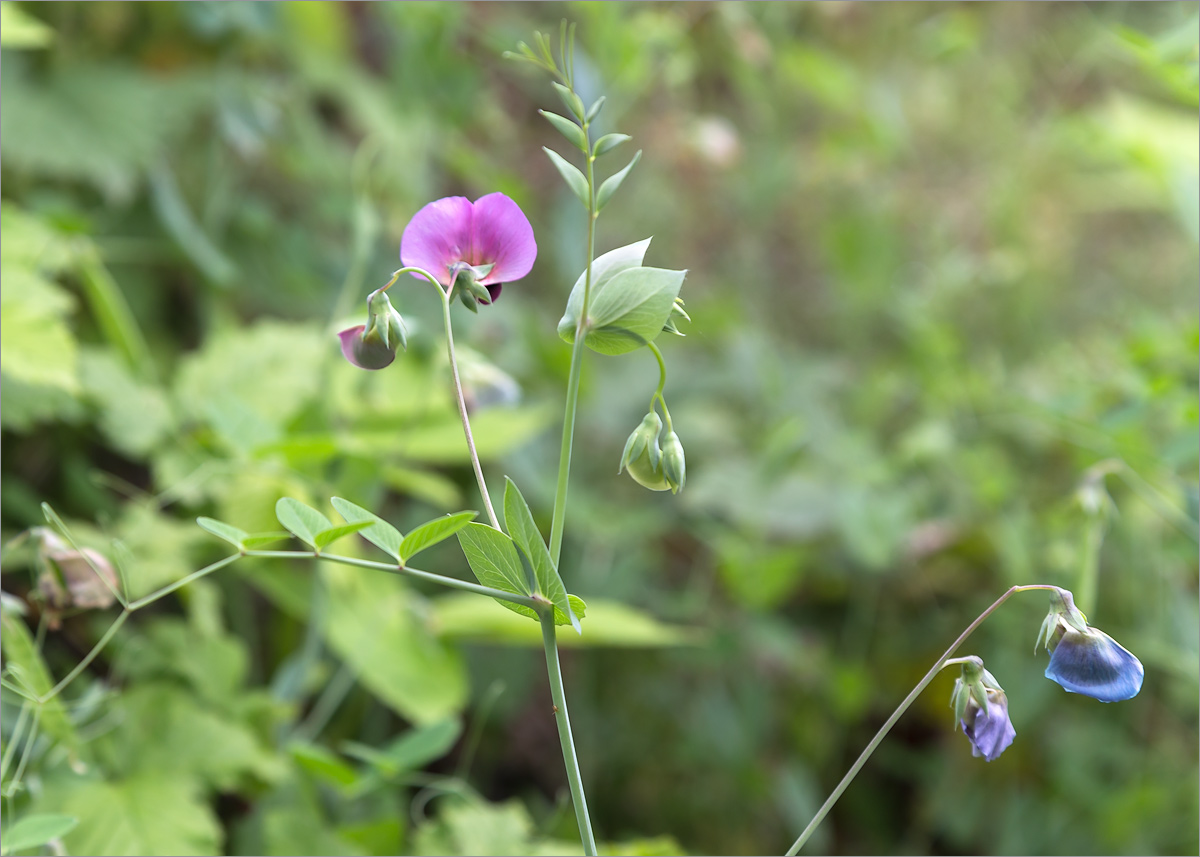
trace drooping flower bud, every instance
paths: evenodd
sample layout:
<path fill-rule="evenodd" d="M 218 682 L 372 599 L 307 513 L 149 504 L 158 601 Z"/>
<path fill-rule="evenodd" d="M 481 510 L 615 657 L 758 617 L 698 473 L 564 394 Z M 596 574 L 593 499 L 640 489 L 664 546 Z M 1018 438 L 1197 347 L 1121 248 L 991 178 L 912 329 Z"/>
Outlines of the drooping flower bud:
<path fill-rule="evenodd" d="M 59 614 L 66 609 L 105 609 L 114 603 L 118 580 L 113 566 L 104 555 L 90 548 L 75 551 L 47 527 L 37 527 L 31 533 L 39 541 L 37 589 L 45 600 L 51 627 L 57 627 Z"/>
<path fill-rule="evenodd" d="M 667 490 L 672 487 L 664 475 L 662 452 L 659 445 L 659 437 L 662 427 L 662 422 L 656 411 L 651 411 L 629 437 L 625 446 L 618 471 L 627 470 L 632 478 L 641 485 L 655 491 Z"/>
<path fill-rule="evenodd" d="M 962 676 L 956 680 L 950 706 L 954 709 L 956 723 L 961 726 L 972 746 L 973 757 L 983 756 L 987 762 L 995 760 L 1014 740 L 1016 733 L 1009 717 L 1007 697 L 995 678 L 983 666 L 982 659 L 972 656 L 962 661 Z"/>
<path fill-rule="evenodd" d="M 1139 694 L 1144 678 L 1144 668 L 1135 656 L 1102 631 L 1087 624 L 1085 615 L 1075 607 L 1072 593 L 1060 588 L 1051 595 L 1050 611 L 1042 625 L 1035 648 L 1043 644 L 1052 655 L 1044 674 L 1069 692 L 1087 695 L 1105 703 L 1129 699 Z"/>
<path fill-rule="evenodd" d="M 668 431 L 663 439 L 662 446 L 663 472 L 670 486 L 673 493 L 678 493 L 684 486 L 686 475 L 686 471 L 684 449 L 675 431 Z"/>
<path fill-rule="evenodd" d="M 343 354 L 350 363 L 363 369 L 376 370 L 384 368 L 394 361 L 397 349 L 407 349 L 407 333 L 402 317 L 392 306 L 385 292 L 379 289 L 368 297 L 368 321 L 366 325 L 358 325 L 338 333 Z"/>

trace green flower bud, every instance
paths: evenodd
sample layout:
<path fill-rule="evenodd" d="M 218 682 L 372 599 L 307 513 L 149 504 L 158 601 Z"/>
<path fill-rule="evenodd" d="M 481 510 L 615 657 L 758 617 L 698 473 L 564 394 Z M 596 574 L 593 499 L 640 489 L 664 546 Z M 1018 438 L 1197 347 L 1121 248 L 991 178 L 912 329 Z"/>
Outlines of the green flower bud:
<path fill-rule="evenodd" d="M 676 432 L 668 431 L 663 440 L 662 447 L 662 457 L 663 471 L 673 493 L 678 493 L 684 486 L 686 475 L 686 471 L 684 450 Z"/>
<path fill-rule="evenodd" d="M 662 426 L 661 420 L 656 411 L 650 411 L 628 439 L 620 462 L 619 471 L 627 470 L 632 478 L 644 487 L 657 491 L 667 490 L 672 487 L 664 475 L 662 453 L 659 446 L 659 436 Z"/>

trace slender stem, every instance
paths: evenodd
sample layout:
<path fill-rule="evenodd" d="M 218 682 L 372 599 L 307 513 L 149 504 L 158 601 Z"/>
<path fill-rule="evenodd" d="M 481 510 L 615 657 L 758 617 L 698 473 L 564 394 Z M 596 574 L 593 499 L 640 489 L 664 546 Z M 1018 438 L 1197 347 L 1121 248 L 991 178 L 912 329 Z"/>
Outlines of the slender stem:
<path fill-rule="evenodd" d="M 234 554 L 190 574 L 159 590 L 128 604 L 127 610 L 133 612 L 154 602 L 195 580 L 205 576 L 239 559 L 242 554 Z"/>
<path fill-rule="evenodd" d="M 104 648 L 125 622 L 132 611 L 130 608 L 125 608 L 106 632 L 88 654 L 63 679 L 44 695 L 40 695 L 37 700 L 40 705 L 47 702 L 56 696 L 86 669 Z"/>
<path fill-rule="evenodd" d="M 990 615 L 1011 596 L 1019 592 L 1030 590 L 1048 590 L 1059 591 L 1059 587 L 1039 584 L 1020 586 L 1013 586 L 977 617 L 951 645 L 901 703 L 879 730 L 792 846 L 786 853 L 787 857 L 793 857 L 799 852 L 894 725 L 920 694 L 937 675 L 954 653 L 979 626 Z"/>
<path fill-rule="evenodd" d="M 450 293 L 439 289 L 441 295 L 448 355 L 456 397 L 465 437 L 475 475 L 491 524 L 494 529 L 501 530 L 500 524 L 492 504 L 473 437 L 455 353 L 450 310 Z"/>
<path fill-rule="evenodd" d="M 294 736 L 310 741 L 316 738 L 335 714 L 356 681 L 355 671 L 344 663 L 326 686 L 314 704 L 308 717 L 294 731 Z"/>
<path fill-rule="evenodd" d="M 10 735 L 8 744 L 0 761 L 0 779 L 6 774 L 16 750 L 24 736 L 25 725 L 33 706 L 28 700 L 22 704 L 17 721 Z"/>
<path fill-rule="evenodd" d="M 653 342 L 648 342 L 647 345 L 657 360 L 660 372 L 660 379 L 655 392 L 651 399 L 650 406 L 652 410 L 656 401 L 661 405 L 664 415 L 667 432 L 673 431 L 671 416 L 663 393 L 667 377 L 666 365 L 660 350 Z"/>
<path fill-rule="evenodd" d="M 331 554 L 317 553 L 310 551 L 246 551 L 244 555 L 248 557 L 269 558 L 291 558 L 302 557 L 319 559 L 411 577 L 451 588 L 483 595 L 533 608 L 540 603 L 529 597 L 458 579 L 397 564 L 390 564 Z"/>
<path fill-rule="evenodd" d="M 556 633 L 552 609 L 543 609 L 540 614 L 544 648 L 561 747 L 585 855 L 597 855 L 597 850 L 588 812 L 579 765 L 573 741 L 556 642 Z"/>
<path fill-rule="evenodd" d="M 595 202 L 594 157 L 590 152 L 589 124 L 585 121 L 582 126 L 589 150 L 586 156 L 586 176 L 589 192 L 587 250 L 587 262 L 583 297 L 573 345 L 566 399 L 558 474 L 549 548 L 553 562 L 557 568 L 563 536 L 575 421 L 585 340 L 588 330 L 588 317 L 595 245 L 595 226 L 598 215 Z"/>

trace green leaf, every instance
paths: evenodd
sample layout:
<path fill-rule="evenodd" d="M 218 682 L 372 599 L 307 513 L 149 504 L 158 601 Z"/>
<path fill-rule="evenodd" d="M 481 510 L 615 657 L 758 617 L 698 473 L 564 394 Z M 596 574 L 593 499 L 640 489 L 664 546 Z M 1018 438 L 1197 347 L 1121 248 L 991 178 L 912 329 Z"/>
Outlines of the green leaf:
<path fill-rule="evenodd" d="M 71 394 L 78 393 L 76 341 L 65 321 L 73 302 L 67 293 L 29 269 L 5 266 L 0 274 L 5 286 L 0 292 L 0 364 L 6 377 L 35 385 L 55 388 Z"/>
<path fill-rule="evenodd" d="M 606 100 L 606 96 L 600 96 L 591 106 L 586 113 L 585 120 L 590 123 L 594 120 L 601 110 Z"/>
<path fill-rule="evenodd" d="M 578 120 L 583 121 L 586 115 L 586 112 L 582 101 L 578 95 L 569 88 L 556 81 L 551 81 L 553 86 L 567 108 Z"/>
<path fill-rule="evenodd" d="M 483 585 L 517 594 L 533 595 L 533 588 L 525 573 L 513 540 L 503 533 L 485 524 L 471 523 L 456 534 L 468 563 L 479 582 Z"/>
<path fill-rule="evenodd" d="M 19 679 L 18 684 L 28 692 L 41 697 L 51 691 L 53 684 L 51 676 L 23 619 L 7 611 L 0 614 L 0 635 L 2 635 L 6 668 Z M 39 722 L 41 730 L 64 746 L 74 755 L 80 747 L 79 738 L 66 712 L 61 696 L 56 696 L 39 706 Z"/>
<path fill-rule="evenodd" d="M 276 505 L 276 515 L 280 523 L 295 536 L 311 546 L 316 547 L 316 535 L 331 528 L 333 524 L 326 517 L 316 510 L 292 498 L 280 498 Z"/>
<path fill-rule="evenodd" d="M 590 208 L 590 195 L 587 180 L 579 170 L 564 159 L 556 152 L 544 146 L 543 148 L 569 187 L 586 208 Z"/>
<path fill-rule="evenodd" d="M 334 526 L 315 534 L 315 547 L 320 551 L 340 538 L 365 530 L 373 525 L 371 521 L 359 521 L 340 525 Z"/>
<path fill-rule="evenodd" d="M 468 685 L 465 669 L 459 652 L 435 639 L 423 616 L 427 611 L 426 603 L 400 579 L 391 575 L 365 573 L 360 569 L 325 563 L 322 572 L 328 587 L 328 615 L 323 627 L 331 648 L 353 668 L 362 685 L 405 719 L 422 724 L 440 720 L 461 710 L 467 701 Z"/>
<path fill-rule="evenodd" d="M 7 855 L 17 851 L 27 850 L 47 844 L 50 840 L 60 838 L 73 829 L 78 823 L 78 819 L 73 816 L 58 814 L 39 814 L 27 815 L 5 829 L 0 853 Z"/>
<path fill-rule="evenodd" d="M 588 634 L 580 636 L 566 634 L 558 638 L 559 645 L 571 647 L 655 648 L 698 644 L 703 638 L 697 630 L 661 622 L 645 612 L 611 600 L 593 599 L 586 605 Z M 542 647 L 542 638 L 538 626 L 512 615 L 528 609 L 501 610 L 490 600 L 464 593 L 441 596 L 433 602 L 435 625 L 440 636 L 449 641 Z M 558 624 L 567 624 L 565 617 Z"/>
<path fill-rule="evenodd" d="M 597 352 L 610 355 L 626 353 L 654 340 L 661 332 L 670 315 L 687 271 L 640 267 L 626 270 L 614 276 L 589 309 L 589 333 L 585 344 Z"/>
<path fill-rule="evenodd" d="M 537 584 L 537 591 L 555 607 L 562 610 L 578 633 L 580 629 L 578 619 L 571 609 L 565 588 L 544 541 L 535 523 L 528 505 L 513 481 L 506 477 L 506 487 L 504 499 L 505 523 L 513 540 L 522 551 L 532 566 Z"/>
<path fill-rule="evenodd" d="M 640 267 L 652 239 L 647 239 L 614 249 L 596 258 L 591 265 L 591 281 L 589 309 L 594 306 L 594 302 L 616 275 L 627 270 Z M 583 297 L 588 273 L 586 269 L 580 275 L 570 294 L 566 310 L 558 326 L 558 333 L 567 343 L 573 343 L 580 313 L 582 309 Z"/>
<path fill-rule="evenodd" d="M 0 3 L 0 46 L 7 49 L 45 48 L 54 40 L 54 31 L 38 19 L 26 14 L 15 2 L 5 1 Z M 15 828 L 5 835 L 15 836 Z M 5 847 L 10 844 L 6 840 Z"/>
<path fill-rule="evenodd" d="M 344 742 L 340 747 L 346 754 L 360 759 L 377 768 L 388 777 L 404 772 L 416 770 L 442 757 L 451 750 L 461 734 L 461 722 L 456 716 L 424 725 L 409 731 L 381 750 L 352 741 Z"/>
<path fill-rule="evenodd" d="M 250 535 L 244 531 L 229 524 L 207 517 L 197 517 L 196 522 L 201 528 L 240 549 L 244 548 L 244 541 Z"/>
<path fill-rule="evenodd" d="M 588 151 L 587 136 L 579 125 L 563 116 L 544 110 L 537 111 L 545 118 L 570 142 L 586 155 Z"/>
<path fill-rule="evenodd" d="M 593 156 L 598 157 L 610 151 L 620 145 L 632 139 L 629 135 L 618 133 L 611 133 L 603 136 L 597 140 L 593 148 Z"/>
<path fill-rule="evenodd" d="M 367 510 L 339 497 L 332 497 L 331 503 L 341 516 L 348 522 L 372 522 L 359 533 L 368 541 L 399 561 L 401 557 L 400 549 L 403 539 L 402 534 L 391 524 Z"/>
<path fill-rule="evenodd" d="M 419 526 L 405 536 L 400 546 L 401 561 L 406 562 L 421 551 L 455 534 L 473 520 L 479 513 L 474 511 L 463 511 L 427 522 Z"/>
<path fill-rule="evenodd" d="M 242 546 L 248 550 L 252 550 L 289 538 L 289 534 L 281 531 L 251 534 L 243 539 Z"/>
<path fill-rule="evenodd" d="M 611 176 L 601 184 L 597 193 L 596 204 L 596 211 L 602 210 L 612 196 L 623 182 L 632 169 L 640 159 L 642 152 L 639 150 L 627 166 L 617 173 Z"/>
<path fill-rule="evenodd" d="M 126 778 L 110 780 L 88 779 L 76 776 L 55 778 L 49 782 L 39 803 L 76 817 L 80 823 L 63 839 L 67 854 L 147 855 L 152 854 L 195 855 L 213 854 L 221 848 L 221 828 L 209 805 L 200 781 L 172 774 L 144 771 Z"/>
<path fill-rule="evenodd" d="M 342 788 L 354 785 L 358 780 L 358 776 L 354 769 L 334 753 L 323 746 L 294 740 L 287 748 L 290 755 L 303 769 L 318 778 Z"/>

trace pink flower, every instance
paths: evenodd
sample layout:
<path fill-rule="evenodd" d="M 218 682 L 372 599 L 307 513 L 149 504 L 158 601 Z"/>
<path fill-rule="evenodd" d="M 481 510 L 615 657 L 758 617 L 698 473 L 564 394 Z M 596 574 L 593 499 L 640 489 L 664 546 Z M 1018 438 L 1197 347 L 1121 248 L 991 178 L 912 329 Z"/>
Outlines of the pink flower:
<path fill-rule="evenodd" d="M 537 249 L 531 224 L 515 202 L 502 193 L 491 193 L 471 203 L 466 197 L 448 197 L 426 204 L 410 221 L 402 236 L 400 256 L 403 265 L 422 268 L 430 273 L 446 288 L 451 288 L 460 272 L 472 268 L 478 284 L 486 287 L 493 301 L 499 296 L 502 284 L 515 281 L 527 275 L 536 259 Z"/>

